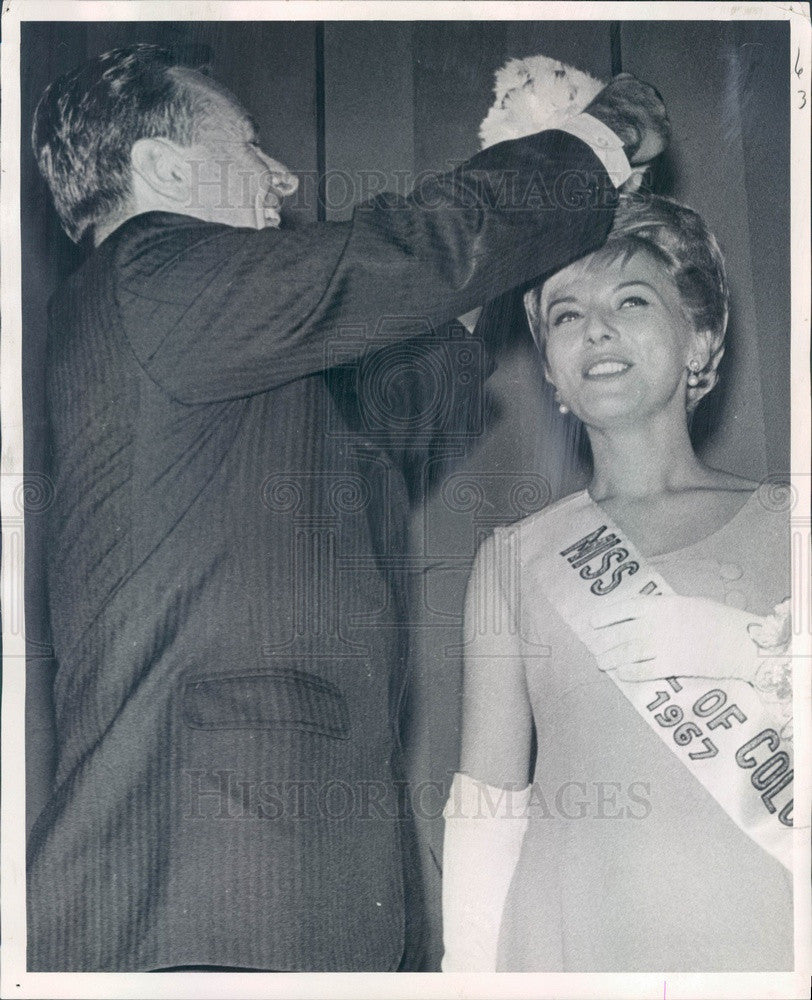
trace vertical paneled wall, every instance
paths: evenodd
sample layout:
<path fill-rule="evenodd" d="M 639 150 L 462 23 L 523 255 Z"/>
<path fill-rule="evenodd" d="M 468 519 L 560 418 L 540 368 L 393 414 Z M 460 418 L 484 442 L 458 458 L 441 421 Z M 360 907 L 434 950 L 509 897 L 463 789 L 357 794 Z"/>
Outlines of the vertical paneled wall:
<path fill-rule="evenodd" d="M 349 219 L 355 204 L 385 190 L 404 193 L 411 187 L 415 138 L 413 78 L 413 23 L 379 23 L 329 22 L 324 27 L 324 92 L 325 164 L 327 173 L 324 185 L 327 220 Z"/>
<path fill-rule="evenodd" d="M 731 75 L 739 95 L 740 130 L 747 202 L 751 268 L 759 362 L 767 470 L 779 474 L 789 472 L 790 412 L 789 402 L 791 326 L 789 284 L 790 264 L 790 150 L 789 145 L 791 60 L 788 23 L 741 23 L 732 26 Z"/>
<path fill-rule="evenodd" d="M 712 434 L 700 428 L 706 440 L 703 451 L 709 463 L 755 479 L 788 469 L 789 255 L 789 25 L 777 23 L 683 22 L 669 24 L 628 22 L 622 28 L 623 68 L 655 83 L 665 99 L 673 125 L 674 140 L 658 173 L 662 190 L 697 209 L 715 232 L 725 253 L 731 286 L 731 314 L 721 384 L 697 419 L 713 426 Z"/>

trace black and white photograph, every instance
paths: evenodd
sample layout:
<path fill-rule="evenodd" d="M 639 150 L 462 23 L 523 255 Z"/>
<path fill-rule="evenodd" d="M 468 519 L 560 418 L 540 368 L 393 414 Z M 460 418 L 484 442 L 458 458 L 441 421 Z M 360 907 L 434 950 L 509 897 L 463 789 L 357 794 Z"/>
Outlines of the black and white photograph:
<path fill-rule="evenodd" d="M 812 969 L 810 821 L 810 138 L 812 38 L 809 3 L 130 2 L 5 0 L 2 27 L 2 837 L 2 997 L 551 997 L 686 1000 L 807 997 Z"/>

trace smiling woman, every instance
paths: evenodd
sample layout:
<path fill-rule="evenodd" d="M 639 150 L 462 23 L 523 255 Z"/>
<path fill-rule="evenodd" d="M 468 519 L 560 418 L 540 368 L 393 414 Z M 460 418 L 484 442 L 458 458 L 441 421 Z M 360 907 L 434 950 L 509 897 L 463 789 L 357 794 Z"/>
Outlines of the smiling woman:
<path fill-rule="evenodd" d="M 594 466 L 589 488 L 494 534 L 480 548 L 468 586 L 461 764 L 445 814 L 444 925 L 446 971 L 735 971 L 792 968 L 792 751 L 789 670 L 775 667 L 786 645 L 774 645 L 765 661 L 763 636 L 774 632 L 790 589 L 787 516 L 760 504 L 755 484 L 701 463 L 690 444 L 689 413 L 716 382 L 728 314 L 727 280 L 719 247 L 696 212 L 663 198 L 625 198 L 605 247 L 563 269 L 524 297 L 528 320 L 563 413 L 569 411 L 585 425 Z M 619 790 L 633 788 L 646 802 L 642 811 L 626 806 Z M 585 791 L 600 788 L 594 804 Z"/>
<path fill-rule="evenodd" d="M 587 338 L 586 357 L 593 350 L 599 362 L 622 329 L 631 337 L 638 326 L 644 344 L 658 340 L 670 353 L 688 351 L 685 398 L 689 412 L 716 383 L 727 321 L 729 296 L 723 259 L 716 240 L 695 212 L 667 198 L 626 196 L 621 202 L 608 242 L 600 251 L 571 265 L 525 296 L 525 305 L 533 334 L 542 353 L 554 350 L 561 339 L 550 335 L 570 323 Z M 546 377 L 557 385 L 547 366 Z"/>

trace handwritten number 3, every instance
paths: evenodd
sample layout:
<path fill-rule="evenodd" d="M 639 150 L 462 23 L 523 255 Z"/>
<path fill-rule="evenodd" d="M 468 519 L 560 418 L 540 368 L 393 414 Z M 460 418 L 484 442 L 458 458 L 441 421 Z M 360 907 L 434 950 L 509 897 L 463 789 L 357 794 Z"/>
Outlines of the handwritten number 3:
<path fill-rule="evenodd" d="M 798 48 L 794 67 L 794 71 L 799 80 L 804 71 L 802 66 L 800 64 L 800 48 Z M 797 92 L 801 97 L 802 102 L 799 106 L 798 110 L 803 110 L 807 104 L 807 95 L 805 90 L 799 90 Z"/>

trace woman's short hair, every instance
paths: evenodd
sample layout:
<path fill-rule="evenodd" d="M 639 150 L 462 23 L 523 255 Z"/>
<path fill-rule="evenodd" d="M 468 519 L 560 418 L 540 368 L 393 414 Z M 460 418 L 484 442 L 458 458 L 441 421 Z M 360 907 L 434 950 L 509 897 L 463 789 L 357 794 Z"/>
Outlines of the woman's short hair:
<path fill-rule="evenodd" d="M 120 212 L 131 190 L 130 150 L 138 138 L 164 137 L 185 146 L 193 143 L 196 120 L 207 103 L 205 88 L 192 85 L 193 71 L 180 65 L 174 53 L 153 45 L 139 44 L 116 49 L 92 59 L 51 83 L 42 95 L 33 117 L 32 146 L 41 172 L 49 186 L 61 221 L 70 238 L 77 242 L 89 227 Z"/>
<path fill-rule="evenodd" d="M 604 246 L 593 255 L 593 262 L 609 264 L 620 257 L 625 261 L 638 252 L 645 251 L 661 263 L 676 285 L 684 311 L 696 331 L 710 334 L 710 356 L 703 370 L 698 373 L 698 384 L 688 388 L 687 409 L 692 410 L 703 396 L 718 382 L 717 368 L 723 354 L 729 307 L 729 291 L 723 256 L 716 240 L 699 215 L 690 208 L 668 198 L 649 195 L 621 195 L 613 226 Z M 542 285 L 526 292 L 525 305 L 533 336 L 542 352 L 547 331 L 540 310 Z"/>

